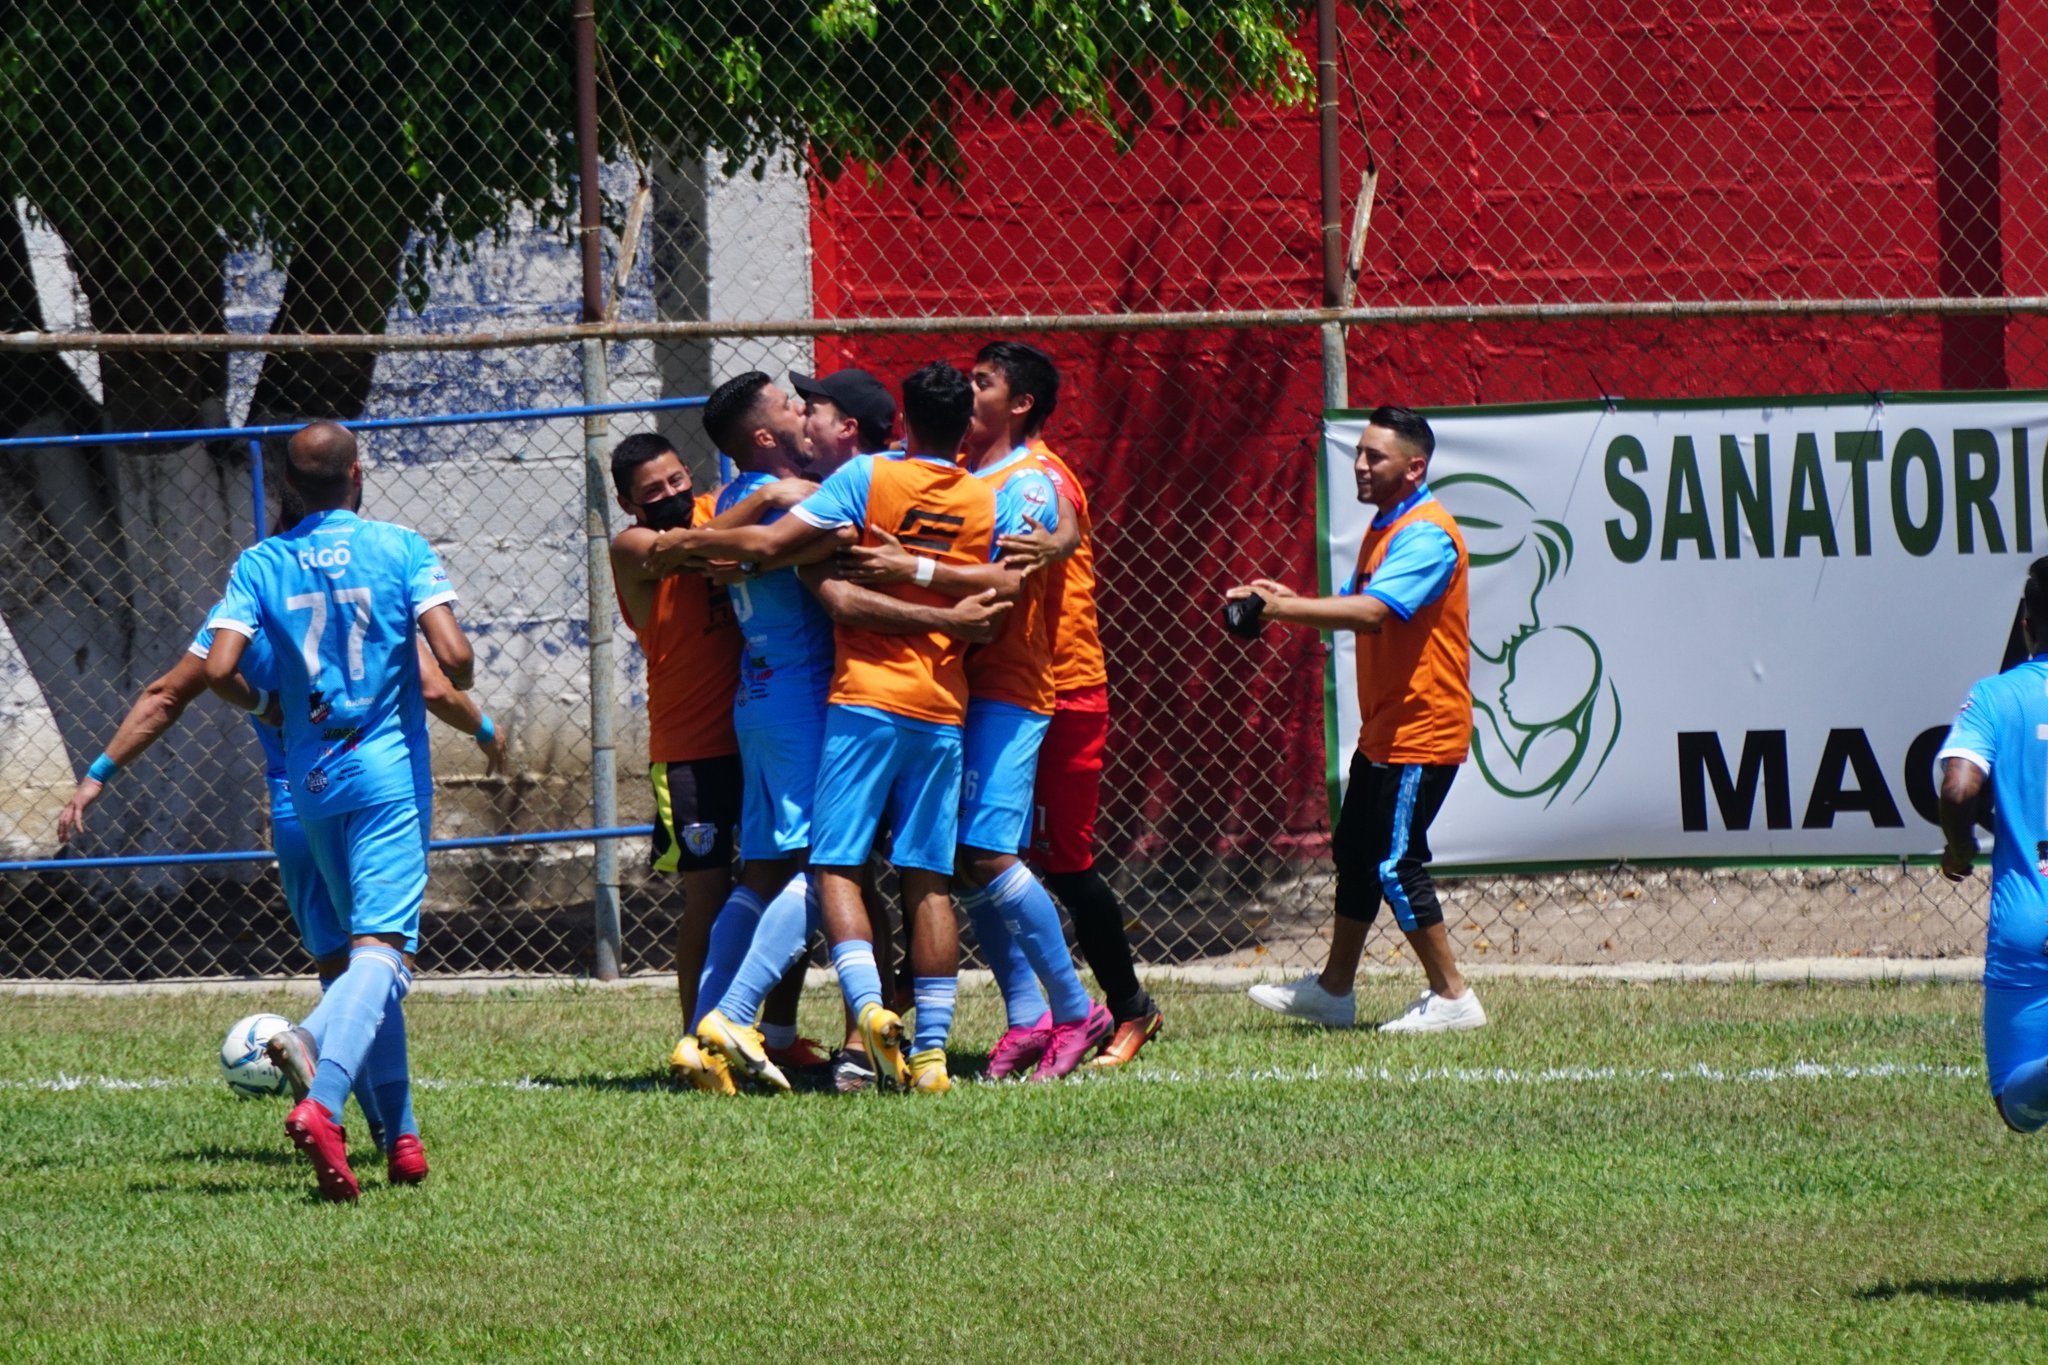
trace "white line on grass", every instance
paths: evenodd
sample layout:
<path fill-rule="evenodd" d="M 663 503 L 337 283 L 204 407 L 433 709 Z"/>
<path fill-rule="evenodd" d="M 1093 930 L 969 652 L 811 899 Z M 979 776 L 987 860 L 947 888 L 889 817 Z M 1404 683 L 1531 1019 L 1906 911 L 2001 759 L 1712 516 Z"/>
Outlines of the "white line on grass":
<path fill-rule="evenodd" d="M 1876 1081 L 1923 1078 L 1983 1080 L 1982 1068 L 1918 1063 L 1827 1064 L 1802 1060 L 1778 1066 L 1728 1068 L 1697 1062 L 1681 1068 L 1638 1068 L 1567 1066 L 1535 1069 L 1446 1067 L 1396 1069 L 1370 1066 L 1285 1068 L 1167 1069 L 1134 1068 L 1120 1075 L 1135 1083 L 1156 1085 L 1370 1083 L 1393 1085 L 1468 1085 L 1473 1086 L 1663 1084 L 1694 1082 L 1714 1084 L 1774 1084 L 1805 1081 Z M 218 1084 L 213 1080 L 196 1077 L 122 1078 L 61 1073 L 49 1079 L 0 1079 L 0 1091 L 146 1091 Z M 422 1090 L 501 1089 L 519 1091 L 554 1091 L 586 1088 L 584 1084 L 527 1076 L 512 1080 L 449 1080 L 421 1077 L 414 1084 Z M 650 1078 L 620 1079 L 606 1084 L 621 1090 L 648 1091 L 670 1088 L 668 1082 Z M 1073 1083 L 1113 1084 L 1119 1077 L 1083 1074 L 1072 1077 Z"/>

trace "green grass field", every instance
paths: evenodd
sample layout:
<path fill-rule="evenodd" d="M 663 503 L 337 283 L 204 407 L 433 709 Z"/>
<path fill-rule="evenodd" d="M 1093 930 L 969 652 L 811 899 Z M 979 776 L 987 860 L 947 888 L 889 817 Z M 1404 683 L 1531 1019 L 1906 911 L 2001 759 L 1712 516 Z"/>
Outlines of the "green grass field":
<path fill-rule="evenodd" d="M 662 993 L 536 990 L 481 997 L 415 996 L 408 1007 L 432 1179 L 421 1190 L 391 1189 L 366 1155 L 359 1206 L 325 1207 L 280 1131 L 285 1102 L 238 1102 L 217 1082 L 212 1050 L 238 1014 L 293 1005 L 277 994 L 7 998 L 0 1017 L 0 1357 L 237 1359 L 666 1357 L 714 1360 L 992 1360 L 1784 1358 L 2005 1359 L 2048 1344 L 2048 1145 L 2004 1132 L 1984 1098 L 1974 989 L 1953 987 L 1573 986 L 1495 982 L 1485 989 L 1493 1028 L 1424 1040 L 1300 1031 L 1227 993 L 1165 988 L 1170 1033 L 1130 1072 L 1044 1087 L 967 1085 L 942 1098 L 809 1095 L 717 1101 L 659 1083 L 674 1003 Z M 997 1029 L 993 995 L 970 993 L 955 1036 L 983 1046 Z M 836 998 L 813 992 L 805 1020 L 826 1033 Z M 1378 984 L 1370 1007 L 1397 1010 L 1405 989 Z"/>

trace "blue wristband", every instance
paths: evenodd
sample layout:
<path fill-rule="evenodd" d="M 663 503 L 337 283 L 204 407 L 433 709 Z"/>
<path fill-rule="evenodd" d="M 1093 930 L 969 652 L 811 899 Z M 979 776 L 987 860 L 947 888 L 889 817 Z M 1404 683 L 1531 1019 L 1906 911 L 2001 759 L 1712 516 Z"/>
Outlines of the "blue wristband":
<path fill-rule="evenodd" d="M 120 770 L 120 766 L 104 752 L 92 762 L 87 771 L 87 777 L 104 785 L 112 776 Z"/>
<path fill-rule="evenodd" d="M 484 714 L 478 729 L 474 737 L 477 743 L 481 746 L 490 744 L 496 736 L 496 728 L 492 719 L 488 714 Z"/>

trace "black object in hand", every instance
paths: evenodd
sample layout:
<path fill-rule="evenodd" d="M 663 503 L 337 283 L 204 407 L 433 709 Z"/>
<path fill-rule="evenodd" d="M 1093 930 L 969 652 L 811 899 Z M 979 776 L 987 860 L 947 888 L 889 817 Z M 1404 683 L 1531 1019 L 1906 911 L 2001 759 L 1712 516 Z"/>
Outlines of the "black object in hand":
<path fill-rule="evenodd" d="M 1264 627 L 1263 613 L 1267 604 L 1265 599 L 1255 591 L 1246 596 L 1226 602 L 1223 612 L 1225 626 L 1231 633 L 1247 639 L 1258 638 Z"/>

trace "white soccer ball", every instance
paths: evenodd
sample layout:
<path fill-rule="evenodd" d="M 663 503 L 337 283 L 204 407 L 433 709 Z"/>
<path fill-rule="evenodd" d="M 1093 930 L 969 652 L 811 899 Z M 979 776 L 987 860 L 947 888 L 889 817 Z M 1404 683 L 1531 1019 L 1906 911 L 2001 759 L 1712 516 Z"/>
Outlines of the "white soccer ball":
<path fill-rule="evenodd" d="M 291 1021 L 275 1014 L 257 1013 L 238 1020 L 228 1031 L 220 1049 L 220 1064 L 227 1087 L 238 1095 L 247 1098 L 284 1094 L 288 1087 L 287 1077 L 268 1058 L 264 1045 L 273 1035 L 292 1026 Z"/>

